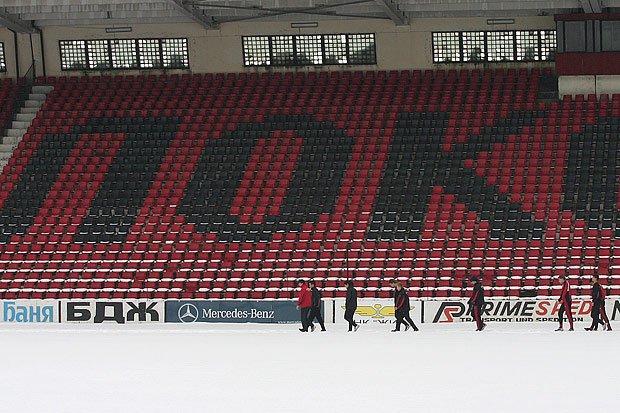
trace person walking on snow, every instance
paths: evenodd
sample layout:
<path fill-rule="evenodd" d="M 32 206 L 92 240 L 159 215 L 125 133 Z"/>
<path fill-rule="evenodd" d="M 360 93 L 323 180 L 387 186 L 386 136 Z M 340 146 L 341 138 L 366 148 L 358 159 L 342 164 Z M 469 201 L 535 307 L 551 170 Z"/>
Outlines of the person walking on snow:
<path fill-rule="evenodd" d="M 603 319 L 598 321 L 602 324 L 605 323 L 606 330 L 608 331 L 612 331 L 611 325 L 608 317 L 606 313 L 605 302 L 606 295 L 605 290 L 601 285 L 601 299 L 602 301 L 600 310 L 601 318 Z M 598 281 L 598 277 L 597 275 L 597 279 Z"/>
<path fill-rule="evenodd" d="M 398 318 L 396 314 L 397 301 L 399 292 L 398 293 L 397 287 L 397 283 L 395 279 L 390 279 L 389 284 L 392 289 L 391 293 L 394 301 L 394 305 L 396 321 L 398 324 Z M 404 319 L 400 322 L 405 325 L 405 329 L 409 329 L 409 326 L 405 320 Z"/>
<path fill-rule="evenodd" d="M 572 307 L 571 309 L 572 301 L 570 286 L 564 275 L 559 277 L 559 282 L 562 288 L 558 301 L 561 305 L 558 314 L 559 324 L 559 328 L 555 331 L 563 331 L 563 320 L 565 311 L 570 325 L 569 332 L 574 330 L 573 326 Z"/>
<path fill-rule="evenodd" d="M 346 290 L 345 311 L 344 319 L 348 322 L 349 326 L 349 332 L 358 330 L 359 326 L 353 319 L 355 312 L 357 308 L 357 292 L 353 285 L 351 280 L 345 281 Z"/>
<path fill-rule="evenodd" d="M 395 312 L 397 320 L 396 327 L 392 332 L 400 331 L 400 325 L 402 322 L 405 326 L 405 331 L 409 330 L 410 325 L 415 331 L 419 331 L 419 330 L 413 321 L 410 316 L 410 303 L 409 298 L 407 292 L 403 287 L 402 283 L 398 282 L 396 285 L 397 293 L 397 300 L 395 308 Z"/>
<path fill-rule="evenodd" d="M 468 302 L 469 303 L 472 315 L 476 323 L 477 327 L 476 331 L 483 331 L 486 325 L 482 320 L 482 315 L 484 308 L 485 303 L 484 298 L 484 290 L 480 281 L 477 277 L 473 276 L 469 280 L 474 283 L 473 293 Z"/>
<path fill-rule="evenodd" d="M 304 280 L 299 280 L 298 283 L 300 290 L 297 307 L 301 312 L 301 318 L 302 328 L 298 329 L 302 332 L 308 332 L 309 323 L 308 316 L 312 306 L 312 294 L 310 290 L 308 290 L 307 286 Z"/>
<path fill-rule="evenodd" d="M 310 280 L 308 283 L 311 293 L 312 301 L 312 305 L 308 319 L 309 323 L 310 330 L 313 332 L 315 328 L 313 322 L 316 318 L 321 328 L 321 331 L 326 331 L 323 318 L 321 314 L 321 301 L 322 297 L 321 293 L 316 287 L 315 280 Z"/>
<path fill-rule="evenodd" d="M 592 323 L 590 327 L 586 327 L 585 330 L 590 331 L 597 331 L 599 322 L 602 325 L 603 323 L 600 318 L 603 312 L 607 328 L 611 330 L 610 324 L 604 309 L 604 293 L 602 288 L 598 281 L 598 276 L 594 275 L 591 280 L 592 288 L 592 308 L 591 313 L 592 319 Z"/>

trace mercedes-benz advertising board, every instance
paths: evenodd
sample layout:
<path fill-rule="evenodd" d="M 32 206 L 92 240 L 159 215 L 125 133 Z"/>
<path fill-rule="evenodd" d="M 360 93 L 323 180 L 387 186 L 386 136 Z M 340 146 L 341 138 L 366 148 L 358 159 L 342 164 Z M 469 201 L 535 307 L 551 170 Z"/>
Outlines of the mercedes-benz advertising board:
<path fill-rule="evenodd" d="M 168 300 L 166 304 L 166 322 L 177 323 L 193 323 L 197 322 L 218 323 L 297 323 L 300 319 L 300 313 L 296 306 L 296 302 L 292 301 L 266 300 L 234 300 L 230 301 L 216 300 Z"/>

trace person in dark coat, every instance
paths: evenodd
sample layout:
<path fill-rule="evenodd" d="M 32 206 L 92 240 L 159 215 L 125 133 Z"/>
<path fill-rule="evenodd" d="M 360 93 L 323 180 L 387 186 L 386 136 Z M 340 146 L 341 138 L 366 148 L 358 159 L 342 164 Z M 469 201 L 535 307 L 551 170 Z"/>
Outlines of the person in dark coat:
<path fill-rule="evenodd" d="M 468 302 L 470 306 L 471 312 L 476 323 L 477 327 L 476 331 L 483 331 L 486 325 L 482 320 L 482 315 L 484 308 L 485 303 L 484 298 L 484 290 L 480 281 L 477 277 L 473 276 L 469 280 L 474 283 L 473 293 Z"/>
<path fill-rule="evenodd" d="M 326 331 L 323 318 L 320 311 L 322 296 L 321 292 L 317 289 L 314 280 L 310 280 L 308 283 L 308 287 L 310 288 L 312 300 L 312 306 L 308 318 L 310 330 L 314 331 L 315 327 L 313 321 L 316 319 L 321 327 L 321 331 Z"/>
<path fill-rule="evenodd" d="M 347 289 L 346 293 L 345 308 L 345 313 L 344 318 L 349 324 L 349 332 L 358 330 L 359 326 L 353 319 L 355 312 L 357 308 L 357 292 L 353 285 L 352 281 L 348 280 L 344 282 Z"/>
<path fill-rule="evenodd" d="M 415 332 L 419 330 L 413 321 L 410 316 L 410 303 L 409 298 L 407 292 L 403 287 L 401 282 L 396 283 L 397 294 L 397 298 L 395 308 L 395 313 L 397 320 L 396 327 L 392 332 L 400 331 L 400 325 L 401 323 L 405 325 L 405 331 L 407 331 L 411 325 Z"/>
<path fill-rule="evenodd" d="M 570 327 L 568 331 L 574 331 L 573 326 L 572 307 L 572 300 L 570 286 L 564 275 L 559 277 L 559 282 L 562 288 L 558 301 L 561 305 L 558 314 L 559 324 L 559 328 L 555 331 L 563 331 L 563 321 L 564 313 L 566 312 Z"/>
<path fill-rule="evenodd" d="M 605 301 L 606 295 L 605 290 L 601 285 L 601 299 L 602 301 L 600 309 L 601 318 L 600 323 L 605 325 L 607 331 L 612 331 L 612 328 L 608 317 L 606 311 L 605 305 Z"/>
<path fill-rule="evenodd" d="M 398 325 L 398 318 L 396 314 L 397 301 L 399 292 L 398 292 L 397 288 L 397 284 L 396 280 L 392 279 L 390 279 L 389 284 L 392 289 L 393 289 L 391 293 L 394 301 L 395 316 Z M 400 322 L 405 325 L 405 329 L 408 329 L 409 325 L 407 323 L 403 318 Z M 397 330 L 392 330 L 395 331 L 399 331 Z"/>
<path fill-rule="evenodd" d="M 585 330 L 590 331 L 597 331 L 599 323 L 603 324 L 600 319 L 601 311 L 602 306 L 604 306 L 604 301 L 602 288 L 598 281 L 598 276 L 594 275 L 591 280 L 592 290 L 591 289 L 592 299 L 592 309 L 591 311 L 592 323 L 590 327 L 586 327 Z"/>
<path fill-rule="evenodd" d="M 300 290 L 297 307 L 301 312 L 301 320 L 302 326 L 299 330 L 303 332 L 308 332 L 309 323 L 308 317 L 309 313 L 312 306 L 312 296 L 311 292 L 308 288 L 304 280 L 299 280 L 298 283 Z"/>

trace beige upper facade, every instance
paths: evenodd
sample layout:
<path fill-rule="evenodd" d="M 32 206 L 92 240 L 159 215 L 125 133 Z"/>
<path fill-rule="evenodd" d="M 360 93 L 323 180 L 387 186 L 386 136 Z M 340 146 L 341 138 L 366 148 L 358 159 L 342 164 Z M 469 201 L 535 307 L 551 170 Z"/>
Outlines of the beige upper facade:
<path fill-rule="evenodd" d="M 293 29 L 290 22 L 267 22 L 255 21 L 226 23 L 215 29 L 207 29 L 197 23 L 153 24 L 131 24 L 132 31 L 128 33 L 107 33 L 104 25 L 72 26 L 46 26 L 32 34 L 17 34 L 0 27 L 0 42 L 4 43 L 7 73 L 0 75 L 14 77 L 18 75 L 16 67 L 16 44 L 19 66 L 19 76 L 23 76 L 34 58 L 37 76 L 42 76 L 44 67 L 47 76 L 81 75 L 82 72 L 61 71 L 59 40 L 187 37 L 189 44 L 190 71 L 195 73 L 257 71 L 269 70 L 264 68 L 244 67 L 242 52 L 242 36 L 250 35 L 289 34 L 370 33 L 376 33 L 377 64 L 370 66 L 323 66 L 296 68 L 288 70 L 389 70 L 472 67 L 465 65 L 434 65 L 432 59 L 432 31 L 511 30 L 555 29 L 555 24 L 553 16 L 526 16 L 514 18 L 514 24 L 488 25 L 486 17 L 450 18 L 429 18 L 411 19 L 408 25 L 396 25 L 390 20 L 365 19 L 333 20 L 319 20 L 317 28 L 305 29 Z M 137 70 L 127 71 L 112 71 L 116 74 L 141 73 Z"/>

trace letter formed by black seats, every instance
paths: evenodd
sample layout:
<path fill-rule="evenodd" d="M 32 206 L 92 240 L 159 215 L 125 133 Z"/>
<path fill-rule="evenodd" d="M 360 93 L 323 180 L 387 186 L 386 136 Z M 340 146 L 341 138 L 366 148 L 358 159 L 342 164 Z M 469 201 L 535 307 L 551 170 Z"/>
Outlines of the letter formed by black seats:
<path fill-rule="evenodd" d="M 497 187 L 488 183 L 485 177 L 477 176 L 474 170 L 464 167 L 464 160 L 477 158 L 481 151 L 491 151 L 494 143 L 505 141 L 508 134 L 517 134 L 519 129 L 520 112 L 513 113 L 511 118 L 498 120 L 495 131 L 483 129 L 481 135 L 467 137 L 469 142 L 455 144 L 449 152 L 442 148 L 444 131 L 450 114 L 441 112 L 417 112 L 413 113 L 401 113 L 390 148 L 387 162 L 367 237 L 373 241 L 393 241 L 398 235 L 404 240 L 417 241 L 423 229 L 424 221 L 434 186 L 442 186 L 444 193 L 454 195 L 457 202 L 466 204 L 468 209 L 479 214 L 480 218 L 487 221 L 505 223 L 506 228 L 491 227 L 491 235 L 500 238 L 513 238 L 542 237 L 544 223 L 533 220 L 533 214 L 523 211 L 520 206 L 511 202 L 508 195 L 500 192 Z M 533 122 L 531 115 L 527 117 Z"/>
<path fill-rule="evenodd" d="M 299 231 L 303 223 L 315 221 L 320 214 L 333 212 L 352 153 L 355 140 L 345 135 L 345 131 L 336 127 L 332 122 L 319 122 L 313 116 L 291 115 L 279 115 L 266 118 L 264 122 L 240 124 L 236 131 L 226 131 L 222 137 L 208 140 L 194 174 L 178 210 L 200 232 L 217 234 L 219 241 L 257 242 L 270 240 L 275 231 Z M 303 139 L 301 152 L 287 188 L 279 216 L 267 215 L 263 222 L 241 223 L 238 215 L 230 215 L 231 206 L 243 179 L 250 159 L 260 139 L 273 139 L 274 131 L 292 131 L 297 139 Z"/>
<path fill-rule="evenodd" d="M 101 242 L 124 241 L 131 227 L 134 223 L 139 209 L 143 204 L 156 173 L 161 164 L 178 127 L 178 117 L 119 118 L 91 118 L 86 125 L 77 125 L 69 134 L 50 134 L 45 136 L 20 177 L 19 181 L 5 203 L 0 215 L 0 242 L 8 242 L 13 234 L 24 234 L 32 224 L 70 155 L 82 135 L 94 133 L 124 133 L 126 136 L 118 154 L 111 164 L 96 196 L 74 239 L 78 242 Z M 156 141 L 150 132 L 155 129 L 159 135 Z M 121 213 L 111 214 L 110 210 L 117 208 Z M 126 162 L 129 158 L 134 162 Z"/>
<path fill-rule="evenodd" d="M 565 195 L 563 201 L 562 209 L 573 212 L 577 219 L 585 220 L 589 228 L 598 229 L 606 228 L 610 230 L 615 222 L 615 237 L 620 237 L 620 217 L 618 213 L 618 169 L 620 165 L 620 146 L 617 137 L 620 132 L 620 125 L 602 116 L 595 125 L 585 125 L 582 133 L 571 135 L 568 144 L 568 156 L 563 191 Z"/>
<path fill-rule="evenodd" d="M 129 233 L 144 202 L 178 128 L 179 117 L 148 117 L 146 118 L 114 118 L 97 128 L 101 133 L 112 132 L 123 132 L 126 136 L 116 157 L 110 166 L 97 194 L 75 237 L 77 242 L 123 242 Z M 157 140 L 153 135 L 152 131 L 157 131 Z"/>

